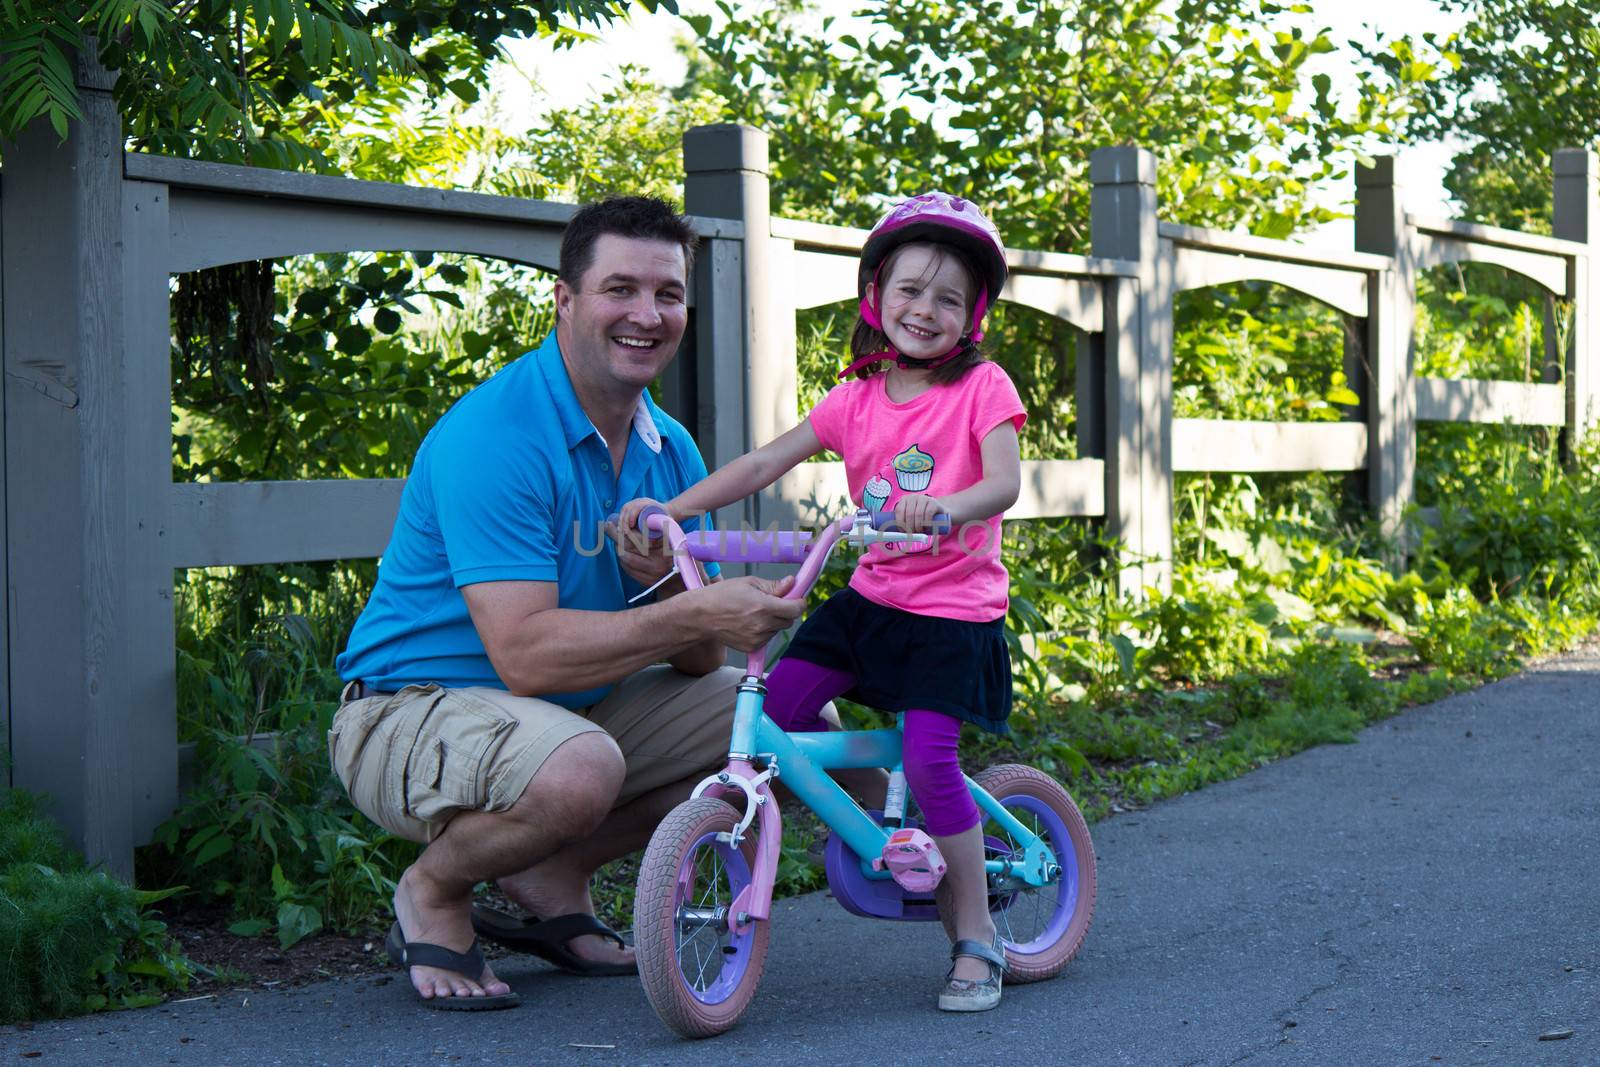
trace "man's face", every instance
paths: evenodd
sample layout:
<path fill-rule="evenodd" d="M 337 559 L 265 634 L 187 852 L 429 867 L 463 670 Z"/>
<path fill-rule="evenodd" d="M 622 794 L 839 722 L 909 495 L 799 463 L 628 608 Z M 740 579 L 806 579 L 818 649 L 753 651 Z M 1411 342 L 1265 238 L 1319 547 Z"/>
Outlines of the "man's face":
<path fill-rule="evenodd" d="M 576 288 L 558 280 L 554 289 L 563 332 L 560 341 L 574 369 L 586 379 L 643 389 L 667 366 L 676 351 L 686 327 L 686 265 L 683 249 L 676 242 L 603 234 L 595 243 L 593 260 Z"/>

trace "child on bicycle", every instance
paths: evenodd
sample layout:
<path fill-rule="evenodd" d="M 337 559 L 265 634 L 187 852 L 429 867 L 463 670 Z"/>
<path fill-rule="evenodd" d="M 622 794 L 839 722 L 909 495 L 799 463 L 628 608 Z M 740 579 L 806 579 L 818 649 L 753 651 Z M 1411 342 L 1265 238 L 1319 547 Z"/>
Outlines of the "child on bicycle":
<path fill-rule="evenodd" d="M 825 448 L 843 455 L 852 498 L 874 512 L 892 510 L 896 525 L 907 531 L 931 530 L 936 515 L 947 514 L 952 534 L 926 546 L 872 545 L 850 582 L 806 619 L 769 677 L 765 712 L 786 731 L 825 730 L 818 711 L 841 694 L 889 713 L 904 713 L 904 771 L 908 785 L 949 868 L 939 888 L 940 910 L 953 937 L 952 965 L 938 1003 L 946 1011 L 982 1011 L 999 1005 L 1004 955 L 989 909 L 980 814 L 964 782 L 957 751 L 962 721 L 1003 733 L 1012 700 L 1011 666 L 1002 626 L 1008 603 L 1008 577 L 999 555 L 1002 514 L 1018 497 L 1020 482 L 1018 431 L 1027 415 L 1006 373 L 978 350 L 983 319 L 1008 277 L 1003 243 L 994 225 L 969 201 L 933 191 L 896 204 L 872 230 L 862 250 L 858 274 L 859 315 L 842 379 L 796 428 L 726 465 L 664 506 L 679 521 L 746 498 Z M 620 514 L 622 529 L 631 529 L 647 500 L 634 500 Z"/>

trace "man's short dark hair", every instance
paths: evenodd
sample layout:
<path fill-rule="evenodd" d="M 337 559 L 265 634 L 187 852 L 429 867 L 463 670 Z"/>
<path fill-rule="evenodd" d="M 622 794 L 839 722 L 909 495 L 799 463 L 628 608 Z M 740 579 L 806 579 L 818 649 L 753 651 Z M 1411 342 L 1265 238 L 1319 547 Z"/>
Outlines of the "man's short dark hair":
<path fill-rule="evenodd" d="M 559 254 L 558 276 L 575 289 L 593 262 L 595 242 L 603 235 L 612 234 L 628 238 L 666 241 L 678 244 L 683 250 L 687 277 L 693 266 L 698 237 L 689 221 L 664 199 L 646 196 L 611 197 L 585 206 L 573 216 L 564 233 Z"/>

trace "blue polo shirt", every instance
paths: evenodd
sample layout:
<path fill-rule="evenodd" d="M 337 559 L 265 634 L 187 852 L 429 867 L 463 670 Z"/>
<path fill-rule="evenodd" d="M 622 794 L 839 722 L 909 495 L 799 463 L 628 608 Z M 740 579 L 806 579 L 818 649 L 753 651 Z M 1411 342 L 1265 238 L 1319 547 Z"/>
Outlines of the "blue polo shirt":
<path fill-rule="evenodd" d="M 472 623 L 460 587 L 475 583 L 510 580 L 556 582 L 562 609 L 622 611 L 643 588 L 624 573 L 601 524 L 627 501 L 643 495 L 666 501 L 707 475 L 703 460 L 686 430 L 643 395 L 634 416 L 621 471 L 614 471 L 608 447 L 579 404 L 553 332 L 540 347 L 510 364 L 457 402 L 431 430 L 420 447 L 404 490 L 393 534 L 380 563 L 377 585 L 336 664 L 341 677 L 381 690 L 397 690 L 409 684 L 437 683 L 446 687 L 486 686 L 504 688 Z M 542 696 L 572 709 L 603 699 L 610 685 L 583 691 Z"/>

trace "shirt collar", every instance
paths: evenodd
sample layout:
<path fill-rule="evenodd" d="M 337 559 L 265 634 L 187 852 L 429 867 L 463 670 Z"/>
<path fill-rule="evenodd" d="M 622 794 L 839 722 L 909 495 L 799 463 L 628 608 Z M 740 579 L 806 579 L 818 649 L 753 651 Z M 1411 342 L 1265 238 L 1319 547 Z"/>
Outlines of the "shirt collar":
<path fill-rule="evenodd" d="M 562 426 L 566 444 L 569 450 L 591 434 L 604 440 L 583 409 L 574 389 L 561 355 L 555 332 L 553 329 L 534 354 L 535 361 L 541 370 Z M 662 448 L 662 440 L 655 414 L 655 406 L 647 390 L 641 393 L 632 418 L 632 430 L 652 453 L 659 454 Z"/>

